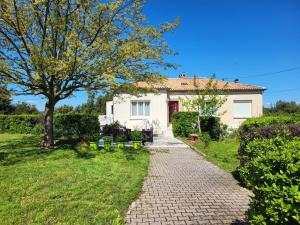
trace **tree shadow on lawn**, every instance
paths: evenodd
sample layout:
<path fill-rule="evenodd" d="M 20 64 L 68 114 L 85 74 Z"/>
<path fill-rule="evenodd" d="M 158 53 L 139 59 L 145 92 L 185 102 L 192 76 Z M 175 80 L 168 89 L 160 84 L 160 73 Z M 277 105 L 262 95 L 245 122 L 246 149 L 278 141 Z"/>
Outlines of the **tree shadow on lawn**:
<path fill-rule="evenodd" d="M 123 151 L 127 160 L 134 160 L 136 156 L 142 152 L 142 151 L 146 151 L 147 150 L 143 148 L 139 150 L 137 150 L 131 147 L 126 147 Z"/>
<path fill-rule="evenodd" d="M 102 149 L 97 150 L 99 151 L 108 154 L 119 154 L 123 155 L 120 157 L 124 157 L 125 155 L 126 160 L 131 161 L 131 160 L 135 160 L 137 155 L 138 155 L 144 151 L 146 151 L 148 150 L 143 148 L 139 150 L 137 150 L 131 147 L 126 147 L 122 149 L 114 148 L 116 147 L 112 147 L 108 150 Z"/>
<path fill-rule="evenodd" d="M 100 152 L 105 150 L 101 149 L 95 150 L 79 151 L 76 147 L 78 144 L 80 139 L 77 137 L 65 137 L 57 140 L 54 148 L 50 150 L 41 148 L 40 144 L 41 142 L 40 137 L 34 136 L 25 136 L 20 139 L 16 139 L 8 140 L 1 142 L 0 140 L 0 165 L 6 166 L 13 165 L 19 163 L 43 159 L 52 155 L 51 158 L 53 160 L 57 159 L 61 159 L 65 157 L 70 157 L 70 153 L 66 153 L 72 151 L 76 153 L 77 158 L 88 159 L 95 158 Z M 127 147 L 121 150 L 127 160 L 135 160 L 136 156 L 147 149 L 143 148 L 139 150 L 136 150 L 131 147 Z M 119 150 L 112 148 L 108 152 L 109 153 L 114 154 Z M 59 149 L 61 153 L 57 153 Z M 62 153 L 65 151 L 66 154 Z"/>
<path fill-rule="evenodd" d="M 75 143 L 72 139 L 69 144 L 65 143 L 61 143 L 51 150 L 45 149 L 40 146 L 40 138 L 35 136 L 28 136 L 21 139 L 6 140 L 5 142 L 0 142 L 0 165 L 8 166 L 18 163 L 26 162 L 45 158 L 49 156 L 58 150 L 64 150 L 69 151 L 74 149 L 70 143 Z M 60 156 L 59 158 L 61 158 L 61 154 Z"/>

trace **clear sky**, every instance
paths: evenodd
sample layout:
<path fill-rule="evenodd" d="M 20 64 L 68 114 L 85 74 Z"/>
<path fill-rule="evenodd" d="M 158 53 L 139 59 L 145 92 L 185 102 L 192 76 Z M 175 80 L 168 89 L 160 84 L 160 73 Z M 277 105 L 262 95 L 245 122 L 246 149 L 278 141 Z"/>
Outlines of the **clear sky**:
<path fill-rule="evenodd" d="M 180 17 L 181 21 L 179 28 L 173 33 L 165 36 L 172 49 L 179 55 L 166 58 L 170 61 L 182 65 L 176 70 L 163 71 L 170 77 L 177 77 L 179 73 L 184 72 L 189 76 L 197 75 L 205 78 L 215 72 L 219 79 L 224 78 L 229 81 L 239 78 L 241 83 L 264 86 L 268 88 L 264 95 L 264 104 L 267 106 L 281 99 L 300 103 L 300 0 L 147 0 L 145 7 L 145 13 L 151 23 L 154 24 Z M 24 100 L 32 104 L 37 104 L 39 109 L 43 110 L 43 99 L 28 96 L 24 97 L 14 97 L 14 102 Z M 73 105 L 77 105 L 86 101 L 86 94 L 80 93 L 62 102 Z"/>

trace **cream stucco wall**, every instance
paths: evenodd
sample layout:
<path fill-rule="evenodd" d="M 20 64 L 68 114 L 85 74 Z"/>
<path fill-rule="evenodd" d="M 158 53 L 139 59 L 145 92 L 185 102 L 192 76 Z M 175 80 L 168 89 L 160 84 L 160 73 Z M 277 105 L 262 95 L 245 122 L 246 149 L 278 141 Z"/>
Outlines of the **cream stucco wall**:
<path fill-rule="evenodd" d="M 113 98 L 114 112 L 114 121 L 119 121 L 123 125 L 131 129 L 141 130 L 148 127 L 152 125 L 156 134 L 160 134 L 164 132 L 167 128 L 168 124 L 167 116 L 168 112 L 168 108 L 167 91 L 161 91 L 160 94 L 149 93 L 138 97 L 127 94 L 120 95 Z M 135 100 L 142 101 L 150 101 L 150 117 L 143 117 L 137 118 L 131 116 L 131 101 Z"/>
<path fill-rule="evenodd" d="M 233 107 L 235 99 L 236 100 L 244 100 L 251 101 L 252 103 L 252 117 L 258 117 L 262 115 L 263 113 L 263 103 L 262 92 L 260 91 L 235 91 L 237 92 L 232 92 L 228 94 L 226 102 L 222 106 L 218 111 L 218 115 L 220 115 L 222 123 L 226 124 L 227 125 L 231 128 L 238 128 L 241 124 L 241 123 L 247 119 L 248 118 L 235 118 L 234 115 Z M 170 92 L 169 95 L 169 100 L 173 100 L 174 101 L 178 100 L 179 102 L 179 111 L 183 111 L 187 110 L 185 109 L 184 108 L 180 102 L 180 98 L 191 98 L 195 97 L 195 96 L 191 94 L 187 94 L 184 92 Z"/>
<path fill-rule="evenodd" d="M 179 111 L 185 111 L 185 110 L 180 102 L 180 98 L 190 97 L 191 98 L 195 95 L 188 94 L 185 92 L 167 92 L 166 90 L 162 90 L 159 94 L 155 94 L 151 93 L 138 97 L 127 94 L 123 94 L 119 96 L 114 97 L 113 101 L 114 109 L 114 113 L 113 117 L 114 121 L 119 121 L 123 125 L 127 127 L 132 129 L 136 129 L 140 130 L 146 127 L 146 124 L 152 124 L 155 130 L 155 133 L 163 133 L 167 129 L 168 125 L 168 101 L 179 101 Z M 236 91 L 236 92 L 232 92 L 227 96 L 227 100 L 223 106 L 219 110 L 218 114 L 220 114 L 221 120 L 224 124 L 226 124 L 231 128 L 238 128 L 240 125 L 246 118 L 234 118 L 233 106 L 235 100 L 247 100 L 252 102 L 252 117 L 257 117 L 262 115 L 263 111 L 262 91 Z M 150 101 L 150 117 L 139 118 L 135 118 L 131 117 L 131 102 L 132 100 Z M 108 105 L 110 108 L 110 103 Z"/>

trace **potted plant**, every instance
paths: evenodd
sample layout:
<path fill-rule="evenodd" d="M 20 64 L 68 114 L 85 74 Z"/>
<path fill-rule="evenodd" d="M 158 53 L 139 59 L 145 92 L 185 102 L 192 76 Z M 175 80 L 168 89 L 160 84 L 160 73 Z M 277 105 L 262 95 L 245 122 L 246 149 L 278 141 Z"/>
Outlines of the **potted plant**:
<path fill-rule="evenodd" d="M 125 144 L 127 139 L 125 135 L 124 134 L 120 134 L 122 135 L 117 136 L 116 140 L 117 142 L 117 147 L 121 149 L 125 148 Z"/>
<path fill-rule="evenodd" d="M 143 136 L 142 138 L 142 133 L 139 131 L 132 131 L 131 134 L 131 139 L 133 144 L 132 145 L 135 150 L 136 148 L 136 150 L 141 148 L 142 144 Z"/>
<path fill-rule="evenodd" d="M 112 145 L 112 137 L 110 136 L 105 136 L 103 137 L 104 143 L 104 149 L 106 150 L 110 150 L 110 149 Z"/>
<path fill-rule="evenodd" d="M 90 140 L 89 145 L 91 150 L 98 150 L 98 142 L 100 138 L 99 134 L 94 134 L 90 136 Z"/>

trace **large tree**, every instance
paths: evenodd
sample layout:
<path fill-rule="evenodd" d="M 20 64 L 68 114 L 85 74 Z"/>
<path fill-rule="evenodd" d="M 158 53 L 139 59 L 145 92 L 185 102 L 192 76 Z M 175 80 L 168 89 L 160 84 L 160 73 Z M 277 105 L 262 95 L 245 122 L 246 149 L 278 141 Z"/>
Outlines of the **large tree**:
<path fill-rule="evenodd" d="M 177 26 L 178 22 L 171 23 L 167 22 L 157 26 L 151 26 L 143 15 L 142 11 L 144 2 L 140 0 L 111 0 L 107 1 L 91 0 L 0 0 L 0 75 L 7 77 L 9 82 L 17 88 L 16 93 L 34 95 L 43 95 L 47 100 L 45 107 L 45 130 L 44 147 L 50 147 L 54 145 L 53 132 L 53 118 L 54 108 L 57 102 L 70 96 L 75 91 L 86 90 L 96 90 L 131 91 L 136 93 L 134 83 L 139 81 L 158 82 L 163 78 L 156 68 L 161 67 L 166 68 L 176 66 L 164 61 L 164 56 L 173 53 L 163 39 L 164 33 L 172 30 Z"/>

